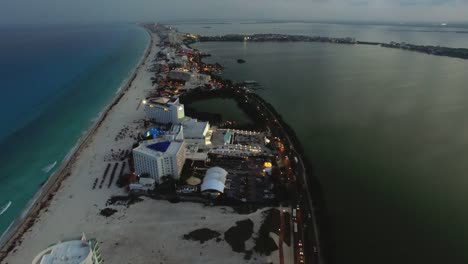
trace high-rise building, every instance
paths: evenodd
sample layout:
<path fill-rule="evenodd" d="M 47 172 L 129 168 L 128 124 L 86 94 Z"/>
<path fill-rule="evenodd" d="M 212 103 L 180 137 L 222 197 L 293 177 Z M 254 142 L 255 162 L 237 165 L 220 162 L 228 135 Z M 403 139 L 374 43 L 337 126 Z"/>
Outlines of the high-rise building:
<path fill-rule="evenodd" d="M 182 170 L 185 160 L 185 153 L 186 149 L 185 142 L 181 140 L 172 141 L 167 138 L 161 138 L 141 142 L 139 146 L 133 150 L 133 156 L 135 169 L 135 173 L 140 176 L 146 174 L 151 177 L 154 178 L 157 183 L 160 183 L 163 176 L 169 176 L 178 179 Z"/>
<path fill-rule="evenodd" d="M 185 142 L 189 145 L 196 146 L 201 149 L 207 148 L 211 147 L 211 143 L 212 131 L 210 128 L 209 122 L 198 121 L 197 119 L 186 118 L 182 123 L 183 127 L 183 135 Z"/>
<path fill-rule="evenodd" d="M 144 100 L 146 116 L 154 120 L 159 123 L 167 124 L 169 123 L 176 124 L 180 123 L 185 116 L 184 105 L 180 103 L 178 98 L 158 97 L 160 98 L 153 98 Z"/>

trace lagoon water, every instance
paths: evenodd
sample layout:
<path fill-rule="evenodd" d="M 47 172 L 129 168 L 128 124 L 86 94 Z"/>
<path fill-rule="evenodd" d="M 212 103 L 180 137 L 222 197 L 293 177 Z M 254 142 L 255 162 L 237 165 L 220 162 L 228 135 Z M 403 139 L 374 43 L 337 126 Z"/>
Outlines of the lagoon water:
<path fill-rule="evenodd" d="M 0 209 L 11 200 L 11 206 L 0 215 L 0 233 L 4 232 L 12 222 L 21 212 L 46 179 L 52 174 L 86 130 L 91 126 L 93 121 L 116 94 L 119 88 L 135 69 L 149 41 L 149 36 L 145 30 L 135 25 L 125 24 L 112 25 L 24 26 L 0 26 L 0 74 L 1 84 L 0 111 Z"/>
<path fill-rule="evenodd" d="M 249 116 L 242 111 L 237 105 L 236 101 L 232 99 L 215 98 L 211 99 L 208 99 L 194 102 L 185 106 L 198 110 L 196 111 L 211 113 L 216 114 L 220 113 L 220 109 L 222 108 L 222 122 L 229 121 L 234 122 L 238 125 L 247 125 L 251 123 Z"/>
<path fill-rule="evenodd" d="M 238 81 L 255 79 L 266 89 L 258 91 L 267 101 L 271 102 L 284 118 L 295 130 L 306 151 L 307 158 L 313 163 L 325 195 L 334 244 L 331 248 L 334 263 L 401 263 L 468 263 L 468 105 L 468 61 L 371 46 L 353 46 L 324 43 L 219 43 L 196 43 L 194 47 L 213 55 L 205 61 L 225 64 L 224 76 Z M 386 41 L 402 39 L 415 44 L 442 44 L 447 46 L 468 47 L 468 34 L 423 32 L 416 28 L 403 27 L 404 31 L 389 31 L 380 27 L 335 25 L 322 28 L 332 35 L 341 37 L 354 36 L 343 32 L 367 35 L 369 41 Z M 287 32 L 307 32 L 314 35 L 320 26 L 281 24 L 215 24 L 201 25 L 178 25 L 181 32 L 218 34 L 242 32 L 252 33 Z M 238 57 L 246 60 L 246 64 L 237 64 Z M 333 31 L 334 26 L 342 31 Z"/>

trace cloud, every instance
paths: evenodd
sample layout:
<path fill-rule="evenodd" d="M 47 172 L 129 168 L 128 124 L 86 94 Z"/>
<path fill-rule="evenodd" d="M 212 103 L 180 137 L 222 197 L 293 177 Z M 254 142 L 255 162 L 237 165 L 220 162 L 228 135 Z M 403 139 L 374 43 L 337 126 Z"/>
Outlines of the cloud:
<path fill-rule="evenodd" d="M 368 6 L 369 4 L 369 2 L 364 0 L 365 1 L 350 1 L 349 4 L 351 6 L 360 7 L 364 6 Z"/>
<path fill-rule="evenodd" d="M 455 0 L 399 0 L 400 5 L 403 6 L 410 6 L 414 5 L 425 6 L 433 6 L 444 5 L 456 2 Z"/>
<path fill-rule="evenodd" d="M 48 23 L 110 21 L 138 21 L 208 19 L 279 19 L 312 20 L 351 20 L 396 21 L 443 21 L 447 22 L 468 20 L 466 13 L 468 9 L 468 0 L 309 0 L 170 0 L 75 0 L 0 0 L 0 23 Z"/>

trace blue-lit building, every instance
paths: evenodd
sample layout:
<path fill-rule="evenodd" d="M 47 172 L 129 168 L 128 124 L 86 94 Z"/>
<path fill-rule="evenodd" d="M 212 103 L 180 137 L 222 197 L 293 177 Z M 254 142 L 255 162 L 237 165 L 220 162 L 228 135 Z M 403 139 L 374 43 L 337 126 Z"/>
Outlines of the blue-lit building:
<path fill-rule="evenodd" d="M 150 138 L 154 139 L 159 137 L 160 136 L 164 135 L 166 132 L 166 131 L 155 128 L 152 128 L 148 130 L 145 135 L 147 137 L 145 138 Z"/>
<path fill-rule="evenodd" d="M 141 142 L 139 146 L 133 150 L 133 156 L 135 168 L 135 173 L 138 175 L 146 174 L 155 179 L 156 183 L 160 183 L 162 176 L 169 176 L 178 179 L 185 161 L 185 153 L 186 149 L 184 140 L 171 140 L 168 138 L 161 138 Z"/>

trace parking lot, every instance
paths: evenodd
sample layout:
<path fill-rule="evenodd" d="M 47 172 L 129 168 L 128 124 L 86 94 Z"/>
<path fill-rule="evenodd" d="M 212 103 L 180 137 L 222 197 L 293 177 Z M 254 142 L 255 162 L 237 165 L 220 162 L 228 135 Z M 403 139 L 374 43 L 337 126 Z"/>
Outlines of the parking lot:
<path fill-rule="evenodd" d="M 254 203 L 271 203 L 275 197 L 273 193 L 272 194 L 273 185 L 269 175 L 264 172 L 264 158 L 250 158 L 228 157 L 220 157 L 213 156 L 211 159 L 210 166 L 219 166 L 226 170 L 228 174 L 226 181 L 225 193 L 224 194 L 226 199 L 230 200 Z"/>

